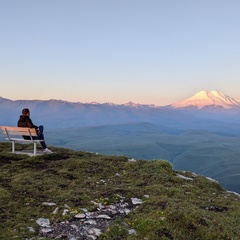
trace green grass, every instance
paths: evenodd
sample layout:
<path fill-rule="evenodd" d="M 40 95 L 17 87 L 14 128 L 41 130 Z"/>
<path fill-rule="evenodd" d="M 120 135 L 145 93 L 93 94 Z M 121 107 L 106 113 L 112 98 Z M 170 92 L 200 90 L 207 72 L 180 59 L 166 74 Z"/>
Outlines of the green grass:
<path fill-rule="evenodd" d="M 54 152 L 54 154 L 31 157 L 24 155 L 14 155 L 10 153 L 12 146 L 8 143 L 0 143 L 0 239 L 38 239 L 37 233 L 38 227 L 35 221 L 40 217 L 48 218 L 53 222 L 71 219 L 72 215 L 63 216 L 59 213 L 53 216 L 52 212 L 56 206 L 43 206 L 42 202 L 54 202 L 63 211 L 65 203 L 77 212 L 81 212 L 81 208 L 86 208 L 90 211 L 96 207 L 91 201 L 107 201 L 108 204 L 119 201 L 119 195 L 123 197 L 125 201 L 129 201 L 133 197 L 141 198 L 143 202 L 138 208 L 122 219 L 117 219 L 112 227 L 100 236 L 100 239 L 164 239 L 178 239 L 191 240 L 202 239 L 206 240 L 227 239 L 239 239 L 240 233 L 240 197 L 226 191 L 217 183 L 209 180 L 202 176 L 196 176 L 190 172 L 182 172 L 173 170 L 172 165 L 166 160 L 155 160 L 151 161 L 141 160 L 130 162 L 126 156 L 107 156 L 62 148 L 50 147 Z M 32 145 L 24 145 L 16 144 L 17 150 L 32 149 Z M 176 175 L 180 174 L 193 179 L 191 182 Z M 136 234 L 131 235 L 127 234 L 129 229 L 135 229 Z M 35 228 L 35 233 L 29 231 L 29 227 Z"/>
<path fill-rule="evenodd" d="M 237 130 L 236 128 L 230 129 L 231 126 L 212 126 L 209 131 L 203 130 L 194 130 L 196 131 L 185 130 L 182 134 L 174 132 L 173 129 L 152 124 L 142 123 L 137 124 L 114 125 L 106 126 L 86 127 L 71 129 L 51 130 L 46 137 L 55 146 L 65 147 L 77 150 L 81 150 L 95 152 L 102 154 L 115 155 L 122 155 L 132 157 L 136 159 L 144 159 L 148 160 L 157 159 L 165 159 L 173 163 L 174 169 L 191 171 L 199 174 L 213 178 L 221 183 L 227 189 L 240 193 L 240 185 L 239 187 L 240 175 L 236 176 L 240 173 L 240 152 L 239 143 L 240 139 L 238 135 L 232 136 Z M 58 137 L 59 133 L 65 139 L 65 143 Z M 228 135 L 224 131 L 230 132 Z"/>

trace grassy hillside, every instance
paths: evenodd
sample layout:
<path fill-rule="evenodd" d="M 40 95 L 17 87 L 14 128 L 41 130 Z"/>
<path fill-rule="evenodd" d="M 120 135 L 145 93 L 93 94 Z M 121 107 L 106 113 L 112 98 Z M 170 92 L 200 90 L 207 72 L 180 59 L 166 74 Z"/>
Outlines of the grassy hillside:
<path fill-rule="evenodd" d="M 144 159 L 148 160 L 157 159 L 165 159 L 170 161 L 173 165 L 175 169 L 186 170 L 213 178 L 220 182 L 224 187 L 232 191 L 240 192 L 240 188 L 239 184 L 240 180 L 240 139 L 239 135 L 234 135 L 238 130 L 234 131 L 235 128 L 231 129 L 232 125 L 226 127 L 212 126 L 211 131 L 201 130 L 184 131 L 178 129 L 178 125 L 174 125 L 172 128 L 148 123 L 130 123 L 120 125 L 100 126 L 69 129 L 51 130 L 46 136 L 48 141 L 53 145 L 86 151 L 95 152 L 102 154 L 117 155 L 123 155 L 138 159 Z M 214 130 L 218 132 L 211 132 Z"/>
<path fill-rule="evenodd" d="M 119 203 L 126 203 L 131 210 L 129 214 L 116 216 L 109 221 L 109 226 L 99 235 L 98 239 L 178 239 L 191 240 L 202 239 L 206 240 L 227 239 L 239 239 L 240 233 L 240 197 L 223 189 L 219 184 L 202 176 L 198 176 L 190 172 L 175 171 L 170 163 L 164 160 L 156 160 L 152 161 L 140 160 L 134 161 L 122 156 L 107 156 L 85 152 L 69 150 L 64 148 L 50 147 L 54 152 L 53 154 L 38 156 L 34 158 L 26 155 L 16 155 L 10 154 L 11 147 L 10 143 L 0 143 L 0 239 L 57 239 L 57 235 L 54 235 L 54 231 L 44 233 L 36 222 L 40 218 L 49 219 L 50 225 L 56 227 L 69 223 L 71 228 L 68 234 L 75 234 L 75 239 L 81 239 L 81 232 L 73 230 L 81 219 L 77 220 L 74 216 L 87 211 L 89 214 L 101 206 L 106 208 Z M 16 145 L 17 150 L 32 149 L 32 145 Z M 134 208 L 132 199 L 139 198 L 143 202 Z M 66 232 L 61 239 L 71 239 Z M 44 203 L 50 203 L 46 207 Z M 108 220 L 104 220 L 105 225 Z"/>

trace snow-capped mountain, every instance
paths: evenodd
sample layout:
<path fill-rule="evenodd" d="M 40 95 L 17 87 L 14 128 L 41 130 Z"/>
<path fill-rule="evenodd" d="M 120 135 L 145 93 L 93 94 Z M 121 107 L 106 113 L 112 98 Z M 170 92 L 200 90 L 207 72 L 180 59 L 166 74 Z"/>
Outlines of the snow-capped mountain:
<path fill-rule="evenodd" d="M 189 98 L 179 102 L 171 105 L 174 108 L 185 108 L 194 107 L 200 109 L 207 107 L 213 106 L 216 107 L 221 107 L 225 109 L 229 109 L 238 106 L 240 106 L 240 102 L 218 91 L 209 91 L 211 92 L 205 91 L 201 91 Z"/>

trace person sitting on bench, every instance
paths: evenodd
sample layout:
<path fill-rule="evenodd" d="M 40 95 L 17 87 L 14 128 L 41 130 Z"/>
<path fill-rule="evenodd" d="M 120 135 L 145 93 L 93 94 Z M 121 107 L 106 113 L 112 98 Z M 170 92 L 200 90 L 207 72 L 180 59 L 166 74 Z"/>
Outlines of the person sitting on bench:
<path fill-rule="evenodd" d="M 18 121 L 18 127 L 22 127 L 35 128 L 38 135 L 37 137 L 32 137 L 33 140 L 38 140 L 36 139 L 43 140 L 44 140 L 43 130 L 43 126 L 41 124 L 39 127 L 33 124 L 31 119 L 30 118 L 30 112 L 28 108 L 24 108 L 22 111 L 22 115 L 20 115 L 20 117 Z M 52 151 L 47 148 L 45 141 L 41 141 L 40 143 L 42 147 L 44 152 L 48 153 L 52 153 Z M 31 140 L 32 139 L 28 136 L 22 136 L 23 138 L 27 140 Z"/>

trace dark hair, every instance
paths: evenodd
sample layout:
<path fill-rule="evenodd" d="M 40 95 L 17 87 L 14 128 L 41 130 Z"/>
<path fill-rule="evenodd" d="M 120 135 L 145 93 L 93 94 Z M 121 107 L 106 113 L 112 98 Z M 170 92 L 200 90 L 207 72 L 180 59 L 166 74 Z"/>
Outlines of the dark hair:
<path fill-rule="evenodd" d="M 24 108 L 22 111 L 22 114 L 25 115 L 29 113 L 30 112 L 28 108 Z"/>

